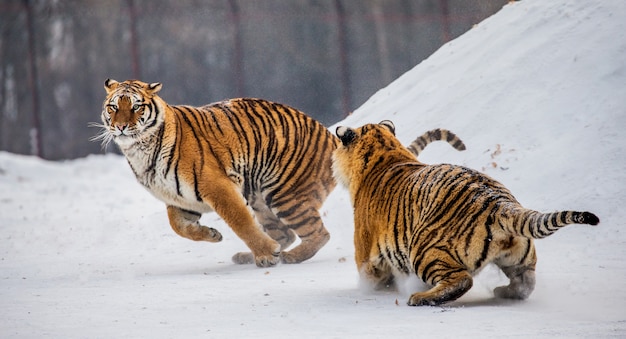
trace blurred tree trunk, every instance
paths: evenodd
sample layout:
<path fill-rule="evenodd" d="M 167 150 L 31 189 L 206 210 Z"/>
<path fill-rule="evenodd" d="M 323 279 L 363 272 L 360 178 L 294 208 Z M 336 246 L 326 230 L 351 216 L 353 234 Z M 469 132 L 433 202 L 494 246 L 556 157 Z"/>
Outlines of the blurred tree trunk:
<path fill-rule="evenodd" d="M 54 1 L 2 0 L 0 4 L 0 150 L 37 155 L 49 159 L 73 158 L 102 152 L 99 144 L 87 141 L 99 131 L 87 127 L 89 122 L 99 121 L 104 94 L 103 81 L 108 78 L 119 80 L 136 78 L 147 82 L 163 82 L 162 98 L 173 104 L 201 105 L 231 97 L 244 96 L 259 97 L 285 103 L 302 110 L 327 125 L 337 122 L 368 99 L 371 95 L 420 62 L 447 41 L 461 34 L 506 4 L 508 0 L 376 0 L 350 1 L 270 0 L 258 1 L 218 0 L 58 0 Z M 108 151 L 118 151 L 112 145 Z"/>
<path fill-rule="evenodd" d="M 373 19 L 374 23 L 376 40 L 380 62 L 380 76 L 381 80 L 385 85 L 393 81 L 390 53 L 387 40 L 387 34 L 385 30 L 385 21 L 383 9 L 384 9 L 384 0 L 374 0 L 372 4 Z"/>

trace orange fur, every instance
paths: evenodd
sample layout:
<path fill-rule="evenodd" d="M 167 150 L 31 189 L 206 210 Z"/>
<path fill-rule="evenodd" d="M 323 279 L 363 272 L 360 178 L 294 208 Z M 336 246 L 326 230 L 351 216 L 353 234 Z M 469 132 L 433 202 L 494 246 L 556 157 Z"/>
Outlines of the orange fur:
<path fill-rule="evenodd" d="M 339 142 L 324 126 L 302 113 L 288 106 L 257 99 L 234 99 L 199 107 L 169 105 L 156 94 L 162 88 L 160 83 L 149 84 L 133 80 L 118 82 L 109 80 L 104 84 L 107 92 L 102 115 L 105 142 L 113 140 L 125 155 L 138 180 L 155 196 L 166 203 L 169 220 L 173 230 L 179 235 L 194 240 L 219 241 L 223 238 L 217 230 L 199 224 L 201 213 L 216 211 L 253 253 L 238 253 L 232 259 L 240 264 L 254 262 L 259 266 L 270 266 L 282 261 L 288 263 L 298 263 L 311 257 L 330 239 L 318 211 L 329 193 L 335 187 L 331 167 L 331 154 Z M 297 236 L 302 240 L 298 246 L 286 252 Z"/>
<path fill-rule="evenodd" d="M 596 225 L 600 220 L 590 212 L 565 211 L 545 214 L 523 208 L 503 185 L 483 174 L 465 167 L 445 164 L 439 165 L 426 165 L 416 160 L 413 154 L 394 137 L 394 125 L 388 120 L 377 124 L 369 124 L 359 128 L 337 127 L 337 134 L 343 143 L 334 153 L 333 167 L 336 179 L 348 188 L 354 209 L 354 226 L 355 260 L 362 278 L 377 287 L 391 286 L 397 274 L 415 274 L 432 288 L 425 292 L 414 293 L 408 301 L 408 305 L 435 305 L 454 300 L 471 288 L 473 275 L 491 261 L 502 269 L 510 281 L 509 285 L 496 288 L 494 292 L 497 297 L 526 299 L 534 289 L 536 256 L 532 239 L 548 236 L 565 225 L 575 223 Z"/>
<path fill-rule="evenodd" d="M 146 83 L 135 80 L 121 82 L 106 80 L 105 85 L 107 96 L 103 104 L 101 133 L 98 137 L 106 144 L 113 140 L 124 154 L 138 181 L 156 197 L 166 203 L 170 226 L 180 236 L 194 240 L 214 242 L 221 241 L 222 235 L 216 229 L 200 225 L 199 220 L 203 212 L 216 211 L 251 251 L 234 254 L 233 261 L 237 263 L 255 263 L 259 266 L 272 266 L 279 262 L 296 263 L 310 259 L 330 238 L 318 212 L 327 196 L 336 185 L 332 175 L 331 156 L 340 141 L 317 121 L 288 106 L 259 99 L 242 98 L 223 101 L 200 107 L 170 105 L 157 95 L 162 87 L 160 83 Z M 418 138 L 413 149 L 416 155 L 430 142 L 444 138 L 458 149 L 462 142 L 450 132 L 434 130 Z M 287 250 L 298 236 L 302 242 L 292 249 Z"/>

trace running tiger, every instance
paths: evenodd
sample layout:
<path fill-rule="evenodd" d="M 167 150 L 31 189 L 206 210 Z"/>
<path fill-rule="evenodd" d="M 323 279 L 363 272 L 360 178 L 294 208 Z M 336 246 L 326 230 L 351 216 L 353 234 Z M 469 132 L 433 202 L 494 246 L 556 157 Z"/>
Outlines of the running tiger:
<path fill-rule="evenodd" d="M 110 79 L 105 82 L 106 95 L 101 116 L 102 124 L 95 124 L 103 130 L 93 140 L 101 139 L 104 146 L 113 140 L 125 156 L 138 181 L 156 197 L 166 203 L 170 226 L 179 236 L 198 241 L 218 242 L 222 240 L 222 234 L 216 229 L 200 225 L 199 220 L 203 212 L 215 211 L 245 243 L 252 252 L 236 253 L 232 260 L 238 264 L 253 263 L 261 267 L 273 266 L 279 262 L 298 263 L 311 258 L 330 238 L 318 211 L 336 184 L 332 176 L 332 153 L 339 144 L 339 140 L 322 125 L 299 111 L 287 106 L 258 99 L 233 99 L 199 107 L 169 105 L 157 94 L 162 87 L 160 83 L 146 83 L 134 80 L 119 82 Z M 289 251 L 285 251 L 295 240 L 297 235 L 301 238 L 300 244 Z M 440 135 L 459 145 L 455 138 L 449 138 L 445 132 Z M 417 155 L 426 144 L 421 144 L 416 149 Z M 426 143 L 436 140 L 434 135 L 426 139 Z"/>
<path fill-rule="evenodd" d="M 335 131 L 343 144 L 333 154 L 333 168 L 336 180 L 348 188 L 354 208 L 355 241 L 355 258 L 361 277 L 378 288 L 394 284 L 394 274 L 415 274 L 432 288 L 427 291 L 411 294 L 408 305 L 437 305 L 457 299 L 469 290 L 473 284 L 472 276 L 489 263 L 495 263 L 510 280 L 509 285 L 496 288 L 493 293 L 499 298 L 526 299 L 534 289 L 536 256 L 533 240 L 548 236 L 562 227 L 572 223 L 595 225 L 599 223 L 598 217 L 588 212 L 565 211 L 546 214 L 523 208 L 505 187 L 490 177 L 465 167 L 445 164 L 428 166 L 416 160 L 412 153 L 395 138 L 395 129 L 392 122 L 384 121 L 379 124 L 369 124 L 359 128 L 339 127 Z"/>

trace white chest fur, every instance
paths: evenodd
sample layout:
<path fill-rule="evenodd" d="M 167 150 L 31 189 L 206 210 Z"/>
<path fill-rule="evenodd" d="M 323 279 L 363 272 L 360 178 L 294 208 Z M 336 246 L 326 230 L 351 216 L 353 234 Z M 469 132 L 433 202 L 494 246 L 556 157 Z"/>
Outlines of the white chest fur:
<path fill-rule="evenodd" d="M 163 148 L 159 150 L 140 147 L 135 143 L 131 145 L 126 145 L 122 142 L 118 142 L 119 145 L 134 173 L 138 181 L 151 193 L 158 199 L 169 205 L 176 206 L 180 208 L 195 211 L 201 213 L 209 212 L 213 210 L 208 204 L 198 201 L 194 188 L 190 185 L 177 177 L 176 171 L 171 168 L 168 169 L 167 157 Z"/>

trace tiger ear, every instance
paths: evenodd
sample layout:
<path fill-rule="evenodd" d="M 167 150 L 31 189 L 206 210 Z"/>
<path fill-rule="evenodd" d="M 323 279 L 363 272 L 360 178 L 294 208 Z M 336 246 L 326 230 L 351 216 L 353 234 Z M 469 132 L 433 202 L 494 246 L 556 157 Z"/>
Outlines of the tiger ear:
<path fill-rule="evenodd" d="M 111 79 L 106 79 L 104 83 L 104 87 L 108 94 L 109 93 L 116 89 L 119 83 L 115 80 Z"/>
<path fill-rule="evenodd" d="M 158 82 L 153 82 L 155 83 L 149 83 L 147 87 L 148 93 L 153 94 L 155 94 L 161 90 L 162 86 L 162 84 Z"/>
<path fill-rule="evenodd" d="M 340 139 L 341 140 L 343 145 L 346 146 L 352 142 L 356 137 L 356 133 L 351 128 L 344 126 L 338 126 L 336 129 L 336 134 Z"/>
<path fill-rule="evenodd" d="M 380 122 L 379 125 L 381 125 L 387 128 L 391 132 L 395 135 L 395 126 L 392 121 L 388 120 L 384 120 Z"/>

